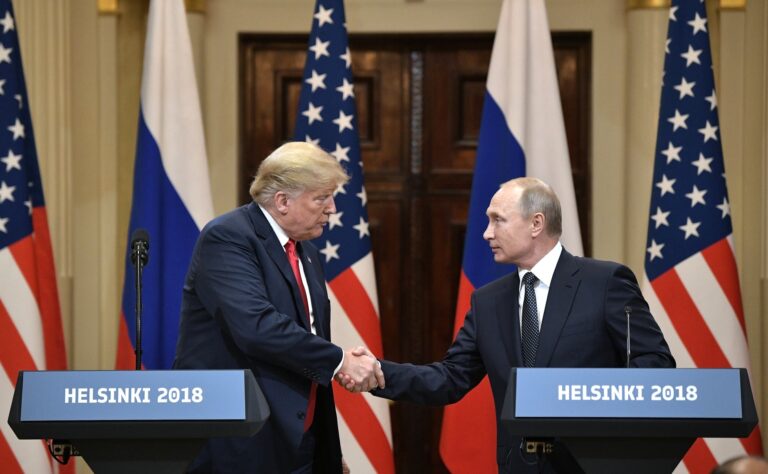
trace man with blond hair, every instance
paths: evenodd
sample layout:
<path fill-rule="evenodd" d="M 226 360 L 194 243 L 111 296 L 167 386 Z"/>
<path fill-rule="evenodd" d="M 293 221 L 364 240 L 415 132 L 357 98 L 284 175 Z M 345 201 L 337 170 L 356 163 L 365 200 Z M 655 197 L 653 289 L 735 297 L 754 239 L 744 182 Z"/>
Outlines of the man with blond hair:
<path fill-rule="evenodd" d="M 351 383 L 357 390 L 367 390 L 385 385 L 375 358 L 343 350 L 330 342 L 330 307 L 318 250 L 308 241 L 321 235 L 330 215 L 336 212 L 333 191 L 350 179 L 335 159 L 317 146 L 302 142 L 290 142 L 278 148 L 262 162 L 250 188 L 252 202 L 214 219 L 203 229 L 196 245 L 184 285 L 180 327 L 174 369 L 251 369 L 269 404 L 271 414 L 262 429 L 252 438 L 223 438 L 210 440 L 191 467 L 191 472 L 342 472 L 342 460 L 333 395 L 330 383 L 337 372 L 350 374 Z"/>

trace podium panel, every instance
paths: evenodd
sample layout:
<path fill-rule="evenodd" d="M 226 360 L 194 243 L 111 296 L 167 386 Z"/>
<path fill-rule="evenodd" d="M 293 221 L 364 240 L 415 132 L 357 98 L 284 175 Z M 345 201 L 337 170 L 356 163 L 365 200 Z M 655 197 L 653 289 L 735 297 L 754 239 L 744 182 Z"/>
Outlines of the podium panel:
<path fill-rule="evenodd" d="M 746 369 L 671 369 L 513 368 L 501 416 L 502 423 L 511 434 L 523 437 L 525 446 L 545 457 L 559 473 L 591 473 L 620 472 L 624 474 L 672 472 L 695 440 L 700 437 L 747 437 L 757 424 L 757 414 Z"/>
<path fill-rule="evenodd" d="M 184 472 L 209 437 L 251 436 L 259 431 L 269 416 L 268 405 L 250 370 L 214 371 L 168 371 L 47 371 L 19 373 L 8 421 L 18 439 L 48 439 L 68 441 L 95 472 L 133 473 L 137 472 L 172 473 Z"/>

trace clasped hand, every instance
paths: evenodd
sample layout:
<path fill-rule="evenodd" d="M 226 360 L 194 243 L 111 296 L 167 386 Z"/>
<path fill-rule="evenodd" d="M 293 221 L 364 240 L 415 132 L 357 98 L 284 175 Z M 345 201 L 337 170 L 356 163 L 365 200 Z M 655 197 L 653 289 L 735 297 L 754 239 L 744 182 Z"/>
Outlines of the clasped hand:
<path fill-rule="evenodd" d="M 346 350 L 342 367 L 336 375 L 335 380 L 346 389 L 351 392 L 362 392 L 385 387 L 384 375 L 380 364 L 373 354 L 366 348 L 361 346 L 352 349 Z"/>

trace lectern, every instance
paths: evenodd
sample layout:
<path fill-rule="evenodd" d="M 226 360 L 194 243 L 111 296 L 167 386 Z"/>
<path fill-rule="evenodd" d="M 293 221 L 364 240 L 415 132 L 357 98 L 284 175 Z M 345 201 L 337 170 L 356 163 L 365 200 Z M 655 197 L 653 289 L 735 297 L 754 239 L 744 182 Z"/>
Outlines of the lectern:
<path fill-rule="evenodd" d="M 671 473 L 698 437 L 747 437 L 758 422 L 747 371 L 743 369 L 600 369 L 512 368 L 501 419 L 511 434 L 522 436 L 530 447 L 538 448 L 538 455 L 546 457 L 551 466 L 562 473 Z"/>
<path fill-rule="evenodd" d="M 8 421 L 18 439 L 42 439 L 67 440 L 96 473 L 182 473 L 196 456 L 207 439 L 213 437 L 251 436 L 259 430 L 269 416 L 268 405 L 250 370 L 190 371 L 44 371 L 19 373 Z"/>

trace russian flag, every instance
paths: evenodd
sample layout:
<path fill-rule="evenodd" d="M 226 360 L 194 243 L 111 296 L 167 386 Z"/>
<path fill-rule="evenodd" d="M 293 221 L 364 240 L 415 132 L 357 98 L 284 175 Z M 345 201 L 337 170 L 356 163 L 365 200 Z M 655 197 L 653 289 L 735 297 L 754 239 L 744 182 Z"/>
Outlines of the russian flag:
<path fill-rule="evenodd" d="M 456 313 L 454 335 L 459 331 L 470 305 L 470 296 L 475 289 L 515 270 L 515 266 L 495 264 L 489 246 L 481 237 L 487 225 L 486 209 L 493 195 L 504 181 L 523 176 L 537 177 L 551 185 L 560 198 L 563 215 L 563 244 L 571 253 L 582 254 L 582 247 L 572 177 L 550 34 L 543 0 L 505 0 L 502 7 L 489 68 L 471 197 Z M 496 419 L 490 386 L 487 377 L 459 403 L 445 407 L 440 444 L 441 458 L 452 473 L 496 472 Z"/>
<path fill-rule="evenodd" d="M 149 11 L 144 63 L 129 236 L 138 228 L 145 228 L 150 236 L 149 261 L 143 272 L 142 315 L 142 332 L 143 366 L 149 369 L 167 369 L 172 365 L 177 337 L 183 282 L 195 242 L 201 229 L 213 216 L 202 122 L 185 9 L 182 0 L 151 0 Z M 122 309 L 116 368 L 121 369 L 135 368 L 135 304 L 134 271 L 129 248 L 126 254 Z"/>

